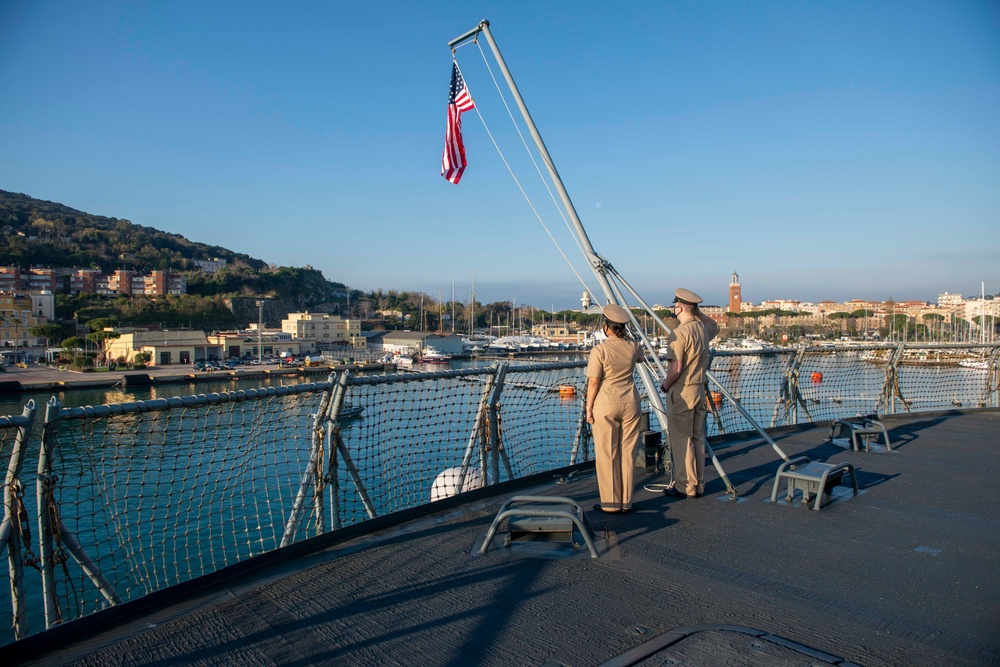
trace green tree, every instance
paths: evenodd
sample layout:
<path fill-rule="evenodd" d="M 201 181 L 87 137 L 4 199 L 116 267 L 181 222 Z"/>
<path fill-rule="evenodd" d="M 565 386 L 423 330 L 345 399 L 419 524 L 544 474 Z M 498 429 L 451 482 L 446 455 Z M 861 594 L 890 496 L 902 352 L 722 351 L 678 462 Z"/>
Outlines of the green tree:
<path fill-rule="evenodd" d="M 62 341 L 61 346 L 62 347 L 71 352 L 76 353 L 84 349 L 86 345 L 86 342 L 84 338 L 77 336 L 73 336 Z"/>
<path fill-rule="evenodd" d="M 45 339 L 45 344 L 47 348 L 50 346 L 50 340 L 65 336 L 65 331 L 62 325 L 54 324 L 44 324 L 35 326 L 29 329 L 29 333 L 32 337 Z"/>
<path fill-rule="evenodd" d="M 120 334 L 114 331 L 100 330 L 87 335 L 87 339 L 96 344 L 99 351 L 98 363 L 106 363 L 108 355 L 108 351 L 114 340 L 120 337 Z"/>

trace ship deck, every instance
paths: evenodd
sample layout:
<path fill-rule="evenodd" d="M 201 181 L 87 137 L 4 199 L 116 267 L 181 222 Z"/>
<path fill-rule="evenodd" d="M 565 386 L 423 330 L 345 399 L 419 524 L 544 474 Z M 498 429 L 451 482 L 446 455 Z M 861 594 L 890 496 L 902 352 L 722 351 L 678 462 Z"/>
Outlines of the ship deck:
<path fill-rule="evenodd" d="M 1000 411 L 986 410 L 887 418 L 893 452 L 854 452 L 827 441 L 829 425 L 781 430 L 774 438 L 789 456 L 806 455 L 817 461 L 852 463 L 857 469 L 861 494 L 839 493 L 818 513 L 796 503 L 768 502 L 779 458 L 759 437 L 714 444 L 741 500 L 730 502 L 713 466 L 706 466 L 707 496 L 696 500 L 672 499 L 641 488 L 657 477 L 639 474 L 634 513 L 610 516 L 591 510 L 598 493 L 592 469 L 584 468 L 562 484 L 548 475 L 525 484 L 481 491 L 323 536 L 0 648 L 4 664 L 141 665 L 542 665 L 546 666 L 716 664 L 1000 665 L 1000 493 L 997 482 Z M 486 556 L 472 555 L 506 497 L 523 494 L 565 496 L 581 502 L 597 535 L 602 557 L 593 560 L 582 550 L 536 543 L 503 548 L 499 538 Z"/>

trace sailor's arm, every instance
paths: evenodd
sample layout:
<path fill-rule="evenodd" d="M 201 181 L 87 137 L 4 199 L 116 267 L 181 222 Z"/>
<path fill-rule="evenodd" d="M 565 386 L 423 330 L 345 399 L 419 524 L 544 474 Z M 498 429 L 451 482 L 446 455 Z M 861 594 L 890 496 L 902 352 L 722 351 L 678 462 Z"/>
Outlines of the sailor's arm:
<path fill-rule="evenodd" d="M 668 360 L 666 369 L 667 373 L 666 377 L 661 383 L 660 388 L 665 394 L 679 377 L 682 369 L 682 364 L 678 359 L 674 358 Z"/>
<path fill-rule="evenodd" d="M 720 326 L 713 319 L 701 312 L 699 308 L 695 307 L 694 313 L 699 320 L 704 325 L 706 336 L 706 341 L 711 341 L 720 333 Z"/>

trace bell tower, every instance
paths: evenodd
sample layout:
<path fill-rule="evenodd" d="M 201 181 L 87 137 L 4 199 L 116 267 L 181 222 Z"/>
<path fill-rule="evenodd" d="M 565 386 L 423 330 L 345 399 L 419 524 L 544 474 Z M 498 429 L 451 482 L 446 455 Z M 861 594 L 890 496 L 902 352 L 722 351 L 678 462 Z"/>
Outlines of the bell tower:
<path fill-rule="evenodd" d="M 734 313 L 740 313 L 742 304 L 741 295 L 741 286 L 739 281 L 738 274 L 734 271 L 732 275 L 731 282 L 729 286 L 729 298 L 728 311 Z"/>

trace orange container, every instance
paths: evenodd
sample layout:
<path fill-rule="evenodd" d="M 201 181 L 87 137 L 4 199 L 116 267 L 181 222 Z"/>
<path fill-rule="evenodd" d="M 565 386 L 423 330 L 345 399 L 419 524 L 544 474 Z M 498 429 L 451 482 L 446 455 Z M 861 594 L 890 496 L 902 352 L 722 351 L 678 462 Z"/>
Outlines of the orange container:
<path fill-rule="evenodd" d="M 822 372 L 811 372 L 811 381 L 814 383 L 818 383 L 822 382 L 823 378 Z"/>
<path fill-rule="evenodd" d="M 559 388 L 559 394 L 561 398 L 570 398 L 576 396 L 576 390 L 575 386 L 571 385 L 561 385 Z"/>
<path fill-rule="evenodd" d="M 724 399 L 723 392 L 713 391 L 708 394 L 706 398 L 708 403 L 709 403 L 708 407 L 711 408 L 714 403 L 715 408 L 719 408 L 722 406 Z"/>

